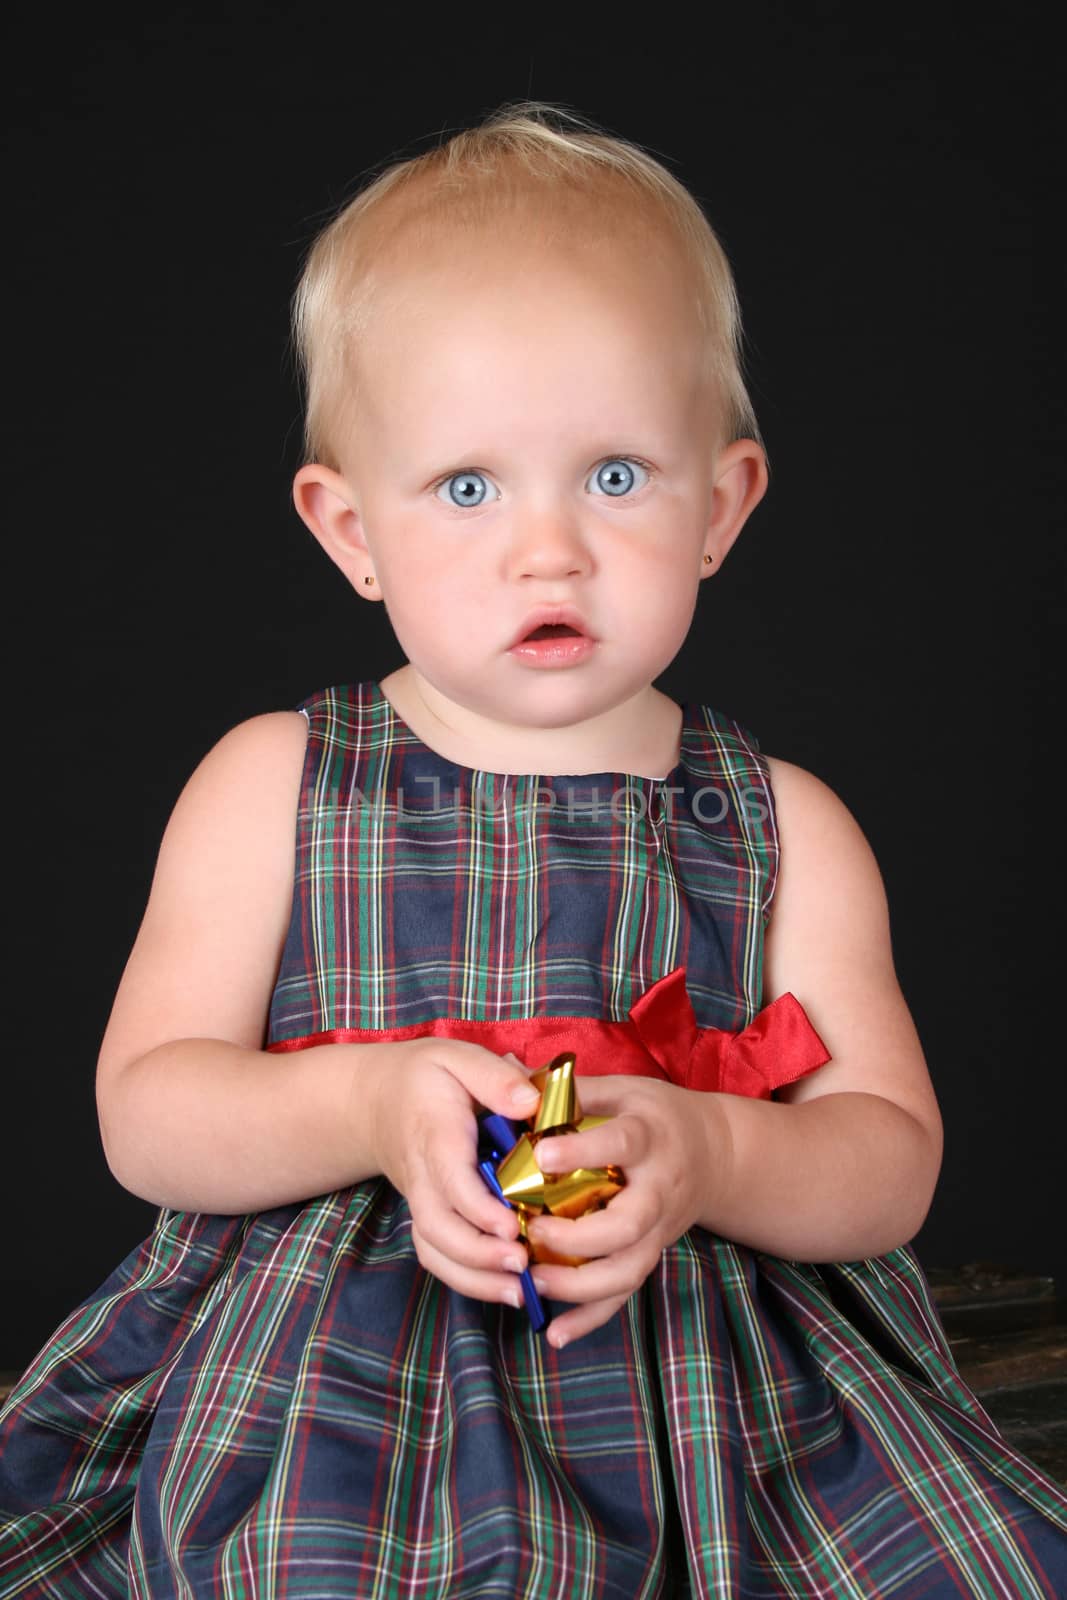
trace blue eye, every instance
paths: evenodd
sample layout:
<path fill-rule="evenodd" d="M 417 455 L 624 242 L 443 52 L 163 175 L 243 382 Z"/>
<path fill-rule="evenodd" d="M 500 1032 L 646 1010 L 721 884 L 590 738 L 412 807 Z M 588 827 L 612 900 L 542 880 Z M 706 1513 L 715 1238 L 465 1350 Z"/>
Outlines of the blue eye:
<path fill-rule="evenodd" d="M 590 480 L 590 485 L 597 485 L 590 492 L 603 494 L 613 497 L 621 497 L 627 495 L 636 487 L 643 487 L 648 480 L 647 468 L 635 460 L 618 458 L 605 463 L 597 469 Z M 637 482 L 636 473 L 644 473 L 644 483 Z"/>
<path fill-rule="evenodd" d="M 463 507 L 477 506 L 489 499 L 498 498 L 496 491 L 487 478 L 480 473 L 472 471 L 464 471 L 453 475 L 443 481 L 436 490 L 437 497 L 446 500 L 453 505 Z"/>

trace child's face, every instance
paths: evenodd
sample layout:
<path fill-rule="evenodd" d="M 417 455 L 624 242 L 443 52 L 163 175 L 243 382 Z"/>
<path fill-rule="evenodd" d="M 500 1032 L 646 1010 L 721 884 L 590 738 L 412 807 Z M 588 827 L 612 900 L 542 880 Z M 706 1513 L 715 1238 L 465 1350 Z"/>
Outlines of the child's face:
<path fill-rule="evenodd" d="M 700 578 L 716 570 L 729 540 L 717 489 L 717 410 L 705 375 L 692 296 L 680 294 L 677 264 L 635 259 L 608 244 L 526 260 L 514 243 L 481 243 L 402 267 L 373 308 L 358 359 L 358 386 L 340 445 L 340 493 L 352 559 L 345 569 L 358 590 L 371 572 L 403 651 L 419 676 L 448 702 L 458 726 L 563 727 L 609 712 L 642 695 L 678 652 L 691 623 Z M 539 646 L 522 642 L 550 607 L 566 608 L 573 635 Z"/>

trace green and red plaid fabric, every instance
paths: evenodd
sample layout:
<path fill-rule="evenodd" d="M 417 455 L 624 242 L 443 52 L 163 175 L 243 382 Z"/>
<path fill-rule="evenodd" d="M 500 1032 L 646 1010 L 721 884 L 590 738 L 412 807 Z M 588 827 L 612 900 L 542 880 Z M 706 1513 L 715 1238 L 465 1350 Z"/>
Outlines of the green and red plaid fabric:
<path fill-rule="evenodd" d="M 829 1267 L 776 1260 L 692 1229 L 610 1324 L 557 1354 L 514 1312 L 456 1296 L 417 1265 L 405 1201 L 382 1179 L 249 1218 L 161 1213 L 155 1232 L 57 1332 L 13 1393 L 0 1422 L 0 1595 L 201 1600 L 480 1597 L 520 1600 L 619 1600 L 684 1596 L 847 1600 L 1053 1597 L 1067 1593 L 1067 1500 L 1001 1439 L 957 1374 L 913 1254 Z M 681 967 L 701 1027 L 744 1028 L 762 1006 L 761 940 L 774 889 L 778 846 L 766 766 L 750 734 L 711 709 L 686 706 L 680 765 L 662 782 L 616 774 L 538 779 L 468 771 L 426 750 L 371 683 L 313 695 L 299 814 L 293 918 L 271 1010 L 269 1042 L 280 1049 L 352 1029 L 391 1031 L 453 1018 L 469 1024 L 593 1017 L 621 1023 L 650 986 Z"/>

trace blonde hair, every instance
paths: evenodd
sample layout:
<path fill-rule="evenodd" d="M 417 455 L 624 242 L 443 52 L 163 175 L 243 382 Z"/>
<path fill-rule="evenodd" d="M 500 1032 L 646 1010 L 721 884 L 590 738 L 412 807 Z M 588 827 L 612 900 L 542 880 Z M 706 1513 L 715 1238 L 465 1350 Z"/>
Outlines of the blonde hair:
<path fill-rule="evenodd" d="M 606 214 L 605 182 L 624 185 L 644 202 L 645 221 L 663 222 L 695 274 L 697 317 L 706 342 L 723 416 L 722 441 L 761 436 L 742 375 L 742 329 L 736 290 L 727 257 L 697 200 L 663 165 L 638 146 L 608 134 L 577 114 L 543 102 L 519 101 L 503 105 L 478 126 L 462 131 L 422 155 L 393 163 L 366 184 L 312 242 L 293 301 L 293 338 L 306 390 L 305 459 L 338 465 L 330 430 L 343 408 L 344 374 L 366 312 L 374 267 L 385 246 L 413 221 L 425 230 L 439 231 L 443 219 L 454 230 L 498 221 L 502 206 L 523 207 L 540 221 L 559 220 L 569 201 L 583 204 L 583 225 Z"/>

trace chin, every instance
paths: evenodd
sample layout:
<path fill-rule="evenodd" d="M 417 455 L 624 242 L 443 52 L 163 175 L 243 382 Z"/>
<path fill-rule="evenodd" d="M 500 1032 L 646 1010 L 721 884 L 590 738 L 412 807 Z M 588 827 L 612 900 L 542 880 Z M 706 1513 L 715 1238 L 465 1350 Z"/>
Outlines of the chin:
<path fill-rule="evenodd" d="M 588 683 L 581 684 L 573 673 L 569 683 L 561 673 L 559 680 L 549 684 L 536 682 L 527 694 L 517 694 L 499 710 L 500 719 L 543 728 L 564 728 L 609 714 L 633 699 L 646 685 L 625 685 L 613 690 L 604 687 L 595 692 Z"/>

